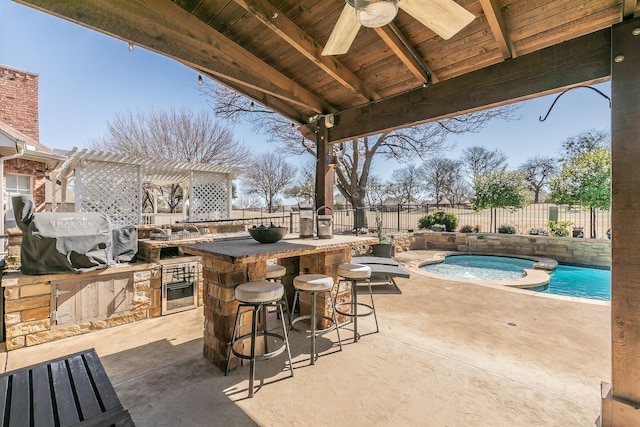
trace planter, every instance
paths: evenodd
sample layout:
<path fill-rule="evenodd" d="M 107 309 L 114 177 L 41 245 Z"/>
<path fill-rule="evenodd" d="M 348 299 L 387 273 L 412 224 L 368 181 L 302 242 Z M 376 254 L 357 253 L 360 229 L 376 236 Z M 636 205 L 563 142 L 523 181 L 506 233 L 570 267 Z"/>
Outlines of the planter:
<path fill-rule="evenodd" d="M 370 245 L 371 249 L 371 255 L 376 256 L 390 258 L 395 255 L 395 248 L 393 244 L 389 243 L 380 243 L 378 244 L 374 244 Z"/>

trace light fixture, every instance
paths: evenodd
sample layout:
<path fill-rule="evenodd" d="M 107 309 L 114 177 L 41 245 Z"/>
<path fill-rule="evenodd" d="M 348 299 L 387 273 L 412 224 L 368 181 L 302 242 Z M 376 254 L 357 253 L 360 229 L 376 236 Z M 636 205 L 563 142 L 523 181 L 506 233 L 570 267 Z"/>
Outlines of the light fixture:
<path fill-rule="evenodd" d="M 253 101 L 251 101 L 250 106 L 250 111 L 254 111 L 255 105 Z"/>
<path fill-rule="evenodd" d="M 340 145 L 333 145 L 331 149 L 331 158 L 328 164 L 329 167 L 336 168 L 339 164 L 339 160 L 343 157 L 345 152 L 345 148 L 343 143 L 338 144 Z"/>
<path fill-rule="evenodd" d="M 355 0 L 354 6 L 356 10 L 356 15 L 361 25 L 366 27 L 373 28 L 384 26 L 392 21 L 396 16 L 398 8 L 398 0 Z"/>
<path fill-rule="evenodd" d="M 131 52 L 133 52 L 134 48 L 134 44 L 131 42 L 129 42 L 128 45 L 128 50 Z"/>
<path fill-rule="evenodd" d="M 202 86 L 203 84 L 203 79 L 201 75 L 198 75 L 198 85 Z"/>

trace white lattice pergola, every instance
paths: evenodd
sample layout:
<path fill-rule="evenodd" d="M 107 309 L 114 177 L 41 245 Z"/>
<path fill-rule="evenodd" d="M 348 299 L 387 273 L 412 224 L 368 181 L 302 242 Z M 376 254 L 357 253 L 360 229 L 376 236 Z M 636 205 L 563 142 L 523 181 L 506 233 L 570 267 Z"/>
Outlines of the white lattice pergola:
<path fill-rule="evenodd" d="M 189 205 L 188 220 L 195 221 L 231 218 L 232 180 L 239 173 L 236 168 L 199 163 L 191 163 L 146 159 L 139 159 L 93 150 L 75 148 L 69 151 L 55 150 L 56 154 L 67 157 L 66 161 L 51 174 L 52 182 L 60 181 L 61 204 L 70 203 L 65 199 L 70 181 L 75 183 L 75 212 L 98 212 L 107 214 L 113 223 L 125 225 L 142 224 L 143 186 L 157 187 L 171 185 L 179 185 L 183 191 L 183 205 Z M 51 200 L 56 200 L 57 185 L 53 185 Z M 58 204 L 54 203 L 52 207 L 53 212 L 58 209 Z"/>

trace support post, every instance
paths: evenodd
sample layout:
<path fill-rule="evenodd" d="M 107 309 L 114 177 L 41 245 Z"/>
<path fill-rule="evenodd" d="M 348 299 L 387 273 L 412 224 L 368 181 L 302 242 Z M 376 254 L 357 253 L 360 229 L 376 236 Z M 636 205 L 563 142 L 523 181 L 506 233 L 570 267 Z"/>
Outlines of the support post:
<path fill-rule="evenodd" d="M 640 29 L 640 19 L 633 19 L 612 27 L 612 117 L 612 230 L 611 245 L 612 255 L 611 316 L 612 370 L 611 385 L 602 383 L 602 407 L 599 425 L 609 427 L 640 425 L 640 333 L 640 264 L 637 259 L 640 248 L 640 194 L 638 187 L 640 180 L 640 113 Z"/>
<path fill-rule="evenodd" d="M 333 201 L 334 173 L 333 168 L 329 166 L 331 155 L 331 147 L 328 143 L 328 132 L 325 121 L 325 117 L 317 117 L 316 136 L 316 149 L 317 153 L 316 176 L 316 193 L 315 197 L 316 207 L 325 206 L 330 207 L 333 213 Z M 328 214 L 325 212 L 320 212 L 320 214 Z"/>

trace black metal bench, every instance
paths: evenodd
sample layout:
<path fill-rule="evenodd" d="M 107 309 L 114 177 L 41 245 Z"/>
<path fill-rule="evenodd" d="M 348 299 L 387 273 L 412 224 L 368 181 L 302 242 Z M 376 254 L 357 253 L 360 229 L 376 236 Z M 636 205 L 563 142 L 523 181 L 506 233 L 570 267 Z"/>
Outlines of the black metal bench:
<path fill-rule="evenodd" d="M 135 426 L 128 411 L 121 404 L 99 358 L 94 349 L 84 351 L 16 370 L 0 374 L 0 410 L 2 414 L 2 426 L 97 426 L 117 426 L 122 427 Z"/>

